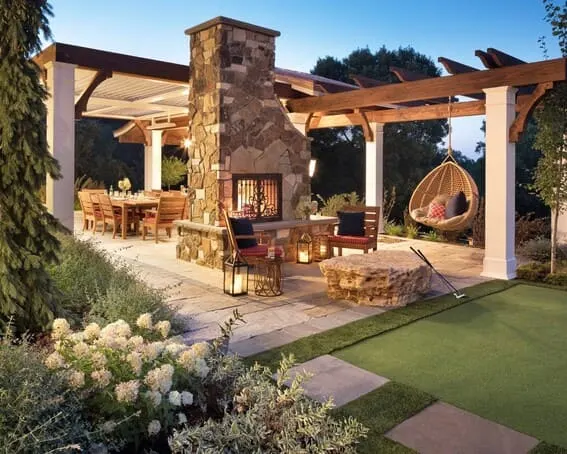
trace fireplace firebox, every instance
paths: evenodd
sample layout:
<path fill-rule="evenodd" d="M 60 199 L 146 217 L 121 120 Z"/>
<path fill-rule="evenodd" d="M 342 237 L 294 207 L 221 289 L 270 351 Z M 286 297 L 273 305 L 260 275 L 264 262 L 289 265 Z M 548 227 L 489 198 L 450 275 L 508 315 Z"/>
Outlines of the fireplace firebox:
<path fill-rule="evenodd" d="M 232 192 L 232 216 L 247 218 L 254 222 L 278 221 L 282 220 L 282 174 L 232 174 L 232 181 L 233 185 Z"/>

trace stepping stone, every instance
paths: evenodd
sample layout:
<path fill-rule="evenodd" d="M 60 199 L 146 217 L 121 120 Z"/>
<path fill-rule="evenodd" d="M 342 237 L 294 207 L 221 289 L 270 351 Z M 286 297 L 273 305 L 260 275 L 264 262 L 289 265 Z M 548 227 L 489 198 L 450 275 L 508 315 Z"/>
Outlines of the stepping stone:
<path fill-rule="evenodd" d="M 336 406 L 339 407 L 368 393 L 388 382 L 389 380 L 343 361 L 330 355 L 324 355 L 294 367 L 290 371 L 292 377 L 304 371 L 311 373 L 313 377 L 303 382 L 306 395 L 322 403 L 332 396 Z"/>
<path fill-rule="evenodd" d="M 264 351 L 269 350 L 294 341 L 296 337 L 281 330 L 277 330 L 272 332 L 267 333 L 237 341 L 231 341 L 229 345 L 229 351 L 243 357 L 251 356 Z"/>
<path fill-rule="evenodd" d="M 410 448 L 422 454 L 518 454 L 527 453 L 538 444 L 539 440 L 443 402 L 439 402 L 432 405 L 395 427 L 385 436 Z"/>

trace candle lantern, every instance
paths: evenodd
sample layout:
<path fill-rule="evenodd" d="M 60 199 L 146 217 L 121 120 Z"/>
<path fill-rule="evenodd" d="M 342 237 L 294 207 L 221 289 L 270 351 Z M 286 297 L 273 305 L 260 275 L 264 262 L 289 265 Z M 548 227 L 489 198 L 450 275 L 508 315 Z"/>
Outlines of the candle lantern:
<path fill-rule="evenodd" d="M 249 267 L 239 254 L 235 254 L 225 261 L 223 266 L 224 280 L 224 293 L 234 296 L 246 295 L 248 292 L 248 283 Z"/>
<path fill-rule="evenodd" d="M 308 233 L 304 233 L 300 238 L 297 244 L 297 263 L 306 264 L 310 264 L 312 261 L 312 255 L 313 245 L 311 237 Z"/>

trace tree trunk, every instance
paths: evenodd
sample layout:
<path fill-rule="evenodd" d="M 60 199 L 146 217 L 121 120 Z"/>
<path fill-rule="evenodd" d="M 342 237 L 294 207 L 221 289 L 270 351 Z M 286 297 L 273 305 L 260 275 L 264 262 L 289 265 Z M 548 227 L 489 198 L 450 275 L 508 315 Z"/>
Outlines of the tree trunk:
<path fill-rule="evenodd" d="M 556 203 L 554 210 L 553 222 L 551 234 L 551 257 L 550 270 L 550 274 L 554 274 L 556 270 L 557 241 L 557 237 L 558 221 L 560 213 L 560 204 Z"/>

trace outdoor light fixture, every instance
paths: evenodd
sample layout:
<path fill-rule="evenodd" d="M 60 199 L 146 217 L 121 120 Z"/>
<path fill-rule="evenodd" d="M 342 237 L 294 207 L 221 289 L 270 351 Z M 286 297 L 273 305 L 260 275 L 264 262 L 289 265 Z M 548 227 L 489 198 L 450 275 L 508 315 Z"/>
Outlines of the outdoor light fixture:
<path fill-rule="evenodd" d="M 191 143 L 191 139 L 187 138 L 186 137 L 183 141 L 183 145 L 185 149 L 188 149 L 190 146 L 192 142 Z"/>
<path fill-rule="evenodd" d="M 317 235 L 316 240 L 316 250 L 319 254 L 316 254 L 316 261 L 321 261 L 328 258 L 329 247 L 328 244 L 328 236 L 326 235 Z"/>
<path fill-rule="evenodd" d="M 312 178 L 315 172 L 317 160 L 315 159 L 311 159 L 309 163 L 309 177 Z"/>
<path fill-rule="evenodd" d="M 224 262 L 223 268 L 224 278 L 224 293 L 225 293 L 234 297 L 248 294 L 248 283 L 249 267 L 239 254 L 234 254 Z"/>
<path fill-rule="evenodd" d="M 297 244 L 297 263 L 304 264 L 308 264 L 312 263 L 312 239 L 308 233 L 304 233 L 300 238 Z"/>

